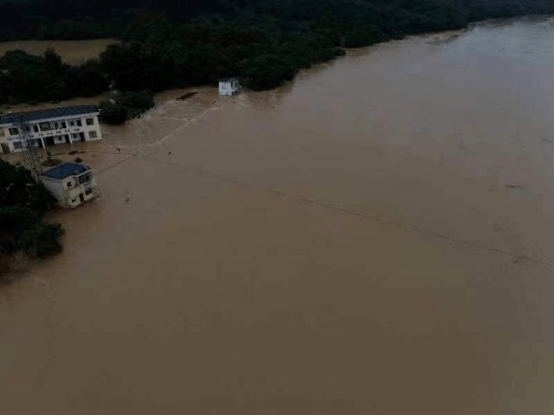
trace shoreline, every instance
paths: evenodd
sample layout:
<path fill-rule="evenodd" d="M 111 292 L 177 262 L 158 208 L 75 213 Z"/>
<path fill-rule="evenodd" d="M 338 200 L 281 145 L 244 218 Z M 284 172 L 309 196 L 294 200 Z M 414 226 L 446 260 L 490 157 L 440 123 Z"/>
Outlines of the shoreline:
<path fill-rule="evenodd" d="M 82 158 L 102 173 L 97 176 L 100 198 L 71 211 L 57 211 L 52 218 L 67 228 L 61 255 L 30 266 L 16 283 L 0 291 L 0 338 L 4 340 L 1 361 L 0 389 L 5 393 L 4 408 L 9 413 L 197 413 L 369 413 L 503 413 L 525 408 L 527 413 L 551 413 L 549 382 L 553 376 L 552 268 L 528 259 L 552 261 L 551 230 L 554 225 L 554 127 L 546 115 L 554 105 L 551 95 L 539 93 L 553 83 L 551 67 L 542 65 L 544 55 L 554 55 L 550 46 L 554 31 L 531 24 L 473 31 L 439 48 L 430 37 L 406 39 L 301 72 L 291 83 L 271 91 L 241 93 L 231 98 L 218 97 L 216 89 L 206 88 L 187 101 L 175 101 L 169 93 L 165 105 L 122 126 L 103 128 L 103 141 L 84 143 Z M 515 36 L 525 44 L 545 36 L 542 48 L 526 49 L 533 66 L 496 52 L 499 43 L 508 44 Z M 487 48 L 477 66 L 471 51 L 476 44 Z M 125 155 L 113 154 L 117 145 Z"/>
<path fill-rule="evenodd" d="M 48 47 L 52 46 L 61 57 L 63 62 L 71 64 L 82 63 L 87 59 L 96 58 L 109 44 L 120 43 L 122 39 L 112 38 L 98 38 L 100 39 L 76 40 L 38 40 L 34 39 L 0 42 L 0 57 L 9 49 L 3 48 L 6 44 L 24 44 L 28 46 L 22 49 L 29 54 L 39 49 L 43 52 Z M 551 19 L 554 15 L 544 14 L 531 14 L 517 17 L 503 18 L 493 18 L 470 23 L 464 28 L 414 34 L 409 34 L 400 39 L 392 39 L 361 47 L 348 48 L 340 46 L 335 46 L 345 51 L 347 55 L 355 55 L 388 44 L 402 41 L 411 38 L 441 36 L 448 36 L 453 39 L 447 39 L 446 41 L 452 40 L 461 35 L 476 28 L 483 26 L 499 24 L 503 25 L 510 24 L 519 20 L 546 19 Z M 14 104 L 0 104 L 0 114 L 7 111 L 30 111 L 63 105 L 74 102 L 90 103 L 99 102 L 101 98 L 109 97 L 109 92 L 107 91 L 100 95 L 91 97 L 75 97 L 56 104 L 49 102 L 38 102 L 35 106 L 25 102 Z M 92 53 L 88 52 L 87 58 L 71 58 L 72 52 L 65 48 L 77 46 L 79 50 L 88 44 L 94 45 Z M 310 68 L 299 68 L 292 81 L 285 81 L 279 86 L 265 91 L 271 91 L 282 87 L 295 80 L 299 73 L 325 64 L 329 64 L 341 58 L 341 56 L 336 57 L 328 61 L 312 64 Z M 154 93 L 159 95 L 176 90 L 184 91 L 201 88 L 215 88 L 209 84 L 182 88 L 172 88 Z M 56 49 L 56 44 L 63 45 L 62 51 Z M 95 43 L 103 44 L 97 47 Z M 81 61 L 69 62 L 76 59 Z"/>

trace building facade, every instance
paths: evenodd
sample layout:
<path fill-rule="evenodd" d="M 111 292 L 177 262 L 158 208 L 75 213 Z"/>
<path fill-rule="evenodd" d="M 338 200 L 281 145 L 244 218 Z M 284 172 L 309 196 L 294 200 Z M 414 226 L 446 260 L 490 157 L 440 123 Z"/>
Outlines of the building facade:
<path fill-rule="evenodd" d="M 48 110 L 11 114 L 0 115 L 0 153 L 6 154 L 21 151 L 25 145 L 20 129 L 23 122 L 26 127 L 28 137 L 32 147 L 41 148 L 62 143 L 72 143 L 78 141 L 88 141 L 101 139 L 101 132 L 98 118 L 99 112 L 96 106 L 90 105 L 82 105 L 71 107 L 64 107 Z"/>
<path fill-rule="evenodd" d="M 57 199 L 60 206 L 68 208 L 74 208 L 89 200 L 94 199 L 97 195 L 97 187 L 92 170 L 88 166 L 79 164 L 66 162 L 51 169 L 44 172 L 41 176 L 41 180 L 44 185 Z"/>
<path fill-rule="evenodd" d="M 240 85 L 237 79 L 235 78 L 230 78 L 226 79 L 223 79 L 219 81 L 219 94 L 222 95 L 227 96 L 231 96 L 238 93 L 240 90 Z"/>

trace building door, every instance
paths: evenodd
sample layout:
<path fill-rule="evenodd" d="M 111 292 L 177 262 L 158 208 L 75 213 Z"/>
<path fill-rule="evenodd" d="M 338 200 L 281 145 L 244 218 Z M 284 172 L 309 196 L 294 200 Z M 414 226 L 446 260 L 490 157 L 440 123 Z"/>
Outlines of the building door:
<path fill-rule="evenodd" d="M 10 149 L 8 145 L 9 144 L 3 143 L 1 145 L 2 150 L 4 154 L 10 154 Z"/>
<path fill-rule="evenodd" d="M 84 196 L 81 192 L 79 195 L 79 197 L 81 202 L 84 202 L 85 201 Z"/>
<path fill-rule="evenodd" d="M 52 137 L 47 137 L 45 141 L 45 143 L 47 146 L 51 146 L 55 144 L 54 139 L 54 137 L 50 136 Z"/>

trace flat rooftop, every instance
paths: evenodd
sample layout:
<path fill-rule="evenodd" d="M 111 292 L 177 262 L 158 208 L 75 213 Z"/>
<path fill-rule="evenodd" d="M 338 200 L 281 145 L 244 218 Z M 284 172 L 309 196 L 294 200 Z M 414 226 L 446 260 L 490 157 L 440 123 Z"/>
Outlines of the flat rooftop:
<path fill-rule="evenodd" d="M 78 105 L 80 106 L 62 107 L 45 110 L 8 114 L 0 115 L 0 124 L 7 124 L 16 123 L 22 121 L 31 121 L 74 116 L 98 112 L 98 108 L 94 105 Z"/>
<path fill-rule="evenodd" d="M 42 176 L 50 178 L 62 180 L 70 176 L 81 174 L 91 169 L 87 166 L 69 162 L 65 162 L 43 173 Z"/>

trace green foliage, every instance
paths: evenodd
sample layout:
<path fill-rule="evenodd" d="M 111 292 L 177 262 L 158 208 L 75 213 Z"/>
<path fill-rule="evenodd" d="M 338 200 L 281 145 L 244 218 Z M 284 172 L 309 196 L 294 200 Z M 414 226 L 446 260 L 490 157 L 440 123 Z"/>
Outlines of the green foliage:
<path fill-rule="evenodd" d="M 0 207 L 10 207 L 17 206 L 30 209 L 40 217 L 53 208 L 56 204 L 56 200 L 46 188 L 42 184 L 35 182 L 32 176 L 28 170 L 22 167 L 15 167 L 0 159 Z"/>
<path fill-rule="evenodd" d="M 153 107 L 155 103 L 154 100 L 154 95 L 152 91 L 144 90 L 142 91 L 132 92 L 121 94 L 117 96 L 116 101 L 124 107 L 129 110 L 139 111 L 141 113 Z"/>
<path fill-rule="evenodd" d="M 3 96 L 5 101 L 53 101 L 66 99 L 76 96 L 87 96 L 101 93 L 107 89 L 108 80 L 103 74 L 99 62 L 95 60 L 91 60 L 80 66 L 70 66 L 63 63 L 59 55 L 55 53 L 54 49 L 48 49 L 43 56 L 36 56 L 30 55 L 20 50 L 10 51 L 0 58 L 0 100 Z"/>
<path fill-rule="evenodd" d="M 69 68 L 66 74 L 67 82 L 71 91 L 76 91 L 78 96 L 91 96 L 100 94 L 108 89 L 109 83 L 109 79 L 105 74 L 103 69 L 99 61 L 95 59 L 87 60 L 84 64 L 77 66 L 73 66 Z"/>
<path fill-rule="evenodd" d="M 124 91 L 134 91 L 146 88 L 155 90 L 160 88 L 164 83 L 163 70 L 161 63 L 161 57 L 153 46 L 133 42 L 128 44 L 119 44 L 109 45 L 100 57 L 102 66 L 111 79 L 114 81 L 117 88 Z"/>
<path fill-rule="evenodd" d="M 15 167 L 4 161 L 0 160 L 0 255 L 3 266 L 1 270 L 5 271 L 6 257 L 20 250 L 33 257 L 41 257 L 59 252 L 62 248 L 59 239 L 63 233 L 62 227 L 58 224 L 43 224 L 43 216 L 56 205 L 56 200 L 42 184 L 35 182 L 29 171 L 21 167 Z"/>
<path fill-rule="evenodd" d="M 56 254 L 62 250 L 62 246 L 59 239 L 64 235 L 64 231 L 61 225 L 57 223 L 41 223 L 35 227 L 27 229 L 23 232 L 20 238 L 20 248 L 33 257 L 43 257 Z"/>
<path fill-rule="evenodd" d="M 106 90 L 111 81 L 121 91 L 153 90 L 216 83 L 219 78 L 237 76 L 247 85 L 255 89 L 273 88 L 290 78 L 297 70 L 339 56 L 332 51 L 337 47 L 362 47 L 412 34 L 462 28 L 472 21 L 490 18 L 554 12 L 554 2 L 550 0 L 231 0 L 96 0 L 76 2 L 67 0 L 0 0 L 0 38 L 78 39 L 119 37 L 123 44 L 109 46 L 98 61 L 92 60 L 83 65 L 71 67 L 62 63 L 54 52 L 50 51 L 42 57 L 34 57 L 19 51 L 10 52 L 0 59 L 0 102 L 59 100 L 77 96 L 97 94 Z M 117 116 L 123 111 L 108 106 L 109 112 Z"/>
<path fill-rule="evenodd" d="M 108 124 L 112 124 L 116 125 L 119 124 L 123 124 L 127 119 L 127 110 L 121 105 L 107 100 L 100 102 L 99 108 L 100 114 L 100 118 L 101 122 Z"/>
<path fill-rule="evenodd" d="M 139 91 L 120 94 L 109 100 L 103 101 L 100 105 L 100 118 L 103 123 L 112 124 L 122 124 L 128 119 L 135 117 L 154 106 L 154 94 L 150 91 Z"/>
<path fill-rule="evenodd" d="M 247 80 L 249 86 L 255 90 L 261 90 L 274 88 L 280 85 L 283 80 L 290 80 L 293 78 L 295 71 L 294 67 L 290 65 L 288 61 L 279 55 L 268 54 L 248 60 L 244 63 L 244 76 Z"/>

